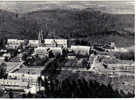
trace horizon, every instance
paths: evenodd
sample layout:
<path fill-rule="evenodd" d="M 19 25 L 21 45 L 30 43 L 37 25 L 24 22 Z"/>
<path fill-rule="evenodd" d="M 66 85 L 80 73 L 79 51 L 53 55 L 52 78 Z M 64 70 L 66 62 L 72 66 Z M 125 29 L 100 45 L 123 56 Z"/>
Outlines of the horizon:
<path fill-rule="evenodd" d="M 5 1 L 0 1 L 0 9 L 12 12 L 19 13 L 26 13 L 36 11 L 44 10 L 61 9 L 69 10 L 73 9 L 82 10 L 88 8 L 92 8 L 106 13 L 117 14 L 134 14 L 134 2 L 132 1 L 7 1 L 9 2 Z"/>

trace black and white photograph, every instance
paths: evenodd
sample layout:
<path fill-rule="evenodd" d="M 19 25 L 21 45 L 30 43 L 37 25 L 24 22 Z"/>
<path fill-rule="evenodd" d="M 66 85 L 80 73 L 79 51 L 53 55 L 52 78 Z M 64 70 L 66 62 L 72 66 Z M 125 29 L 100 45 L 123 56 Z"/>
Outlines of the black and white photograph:
<path fill-rule="evenodd" d="M 135 0 L 90 0 L 86 1 L 82 0 L 69 0 L 63 1 L 59 0 L 33 1 L 6 1 L 2 0 L 0 3 L 0 99 L 3 98 L 7 99 L 10 98 L 31 98 L 29 99 L 36 98 L 135 98 Z"/>

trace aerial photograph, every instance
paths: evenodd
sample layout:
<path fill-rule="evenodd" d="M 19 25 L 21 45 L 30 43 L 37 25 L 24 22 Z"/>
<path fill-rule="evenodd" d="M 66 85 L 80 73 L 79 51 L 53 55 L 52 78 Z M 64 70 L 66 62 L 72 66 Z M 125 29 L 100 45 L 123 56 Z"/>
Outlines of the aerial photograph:
<path fill-rule="evenodd" d="M 79 1 L 70 0 L 66 1 L 53 0 L 49 1 L 0 1 L 0 98 L 134 98 L 135 96 L 135 26 L 135 22 L 134 0 L 121 0 L 115 1 L 113 0 L 109 1 L 107 0 Z"/>

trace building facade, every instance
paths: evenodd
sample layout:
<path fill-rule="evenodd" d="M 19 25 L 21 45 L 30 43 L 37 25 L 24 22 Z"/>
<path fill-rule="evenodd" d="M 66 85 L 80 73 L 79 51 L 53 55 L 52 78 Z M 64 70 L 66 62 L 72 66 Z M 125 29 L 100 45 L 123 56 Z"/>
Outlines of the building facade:
<path fill-rule="evenodd" d="M 29 40 L 28 46 L 29 45 L 31 47 L 38 47 L 39 45 L 39 41 L 37 40 Z"/>
<path fill-rule="evenodd" d="M 67 40 L 65 39 L 44 39 L 44 43 L 46 47 L 63 47 L 67 48 Z"/>
<path fill-rule="evenodd" d="M 20 45 L 24 43 L 24 40 L 12 39 L 8 39 L 6 47 L 10 49 L 17 49 Z"/>
<path fill-rule="evenodd" d="M 77 55 L 88 56 L 90 55 L 90 48 L 91 50 L 90 46 L 83 46 L 71 45 L 71 48 L 70 48 L 74 53 L 75 54 Z"/>

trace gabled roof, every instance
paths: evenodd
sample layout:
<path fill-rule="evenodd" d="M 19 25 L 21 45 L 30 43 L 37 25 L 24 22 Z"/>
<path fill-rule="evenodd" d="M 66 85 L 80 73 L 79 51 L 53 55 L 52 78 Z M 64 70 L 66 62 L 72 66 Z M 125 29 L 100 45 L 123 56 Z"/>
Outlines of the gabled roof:
<path fill-rule="evenodd" d="M 30 68 L 22 68 L 17 71 L 16 72 L 16 73 L 20 73 L 34 75 L 40 75 L 42 70 L 44 69 L 43 65 L 42 67 L 37 66 L 33 66 L 33 69 L 32 67 Z"/>

